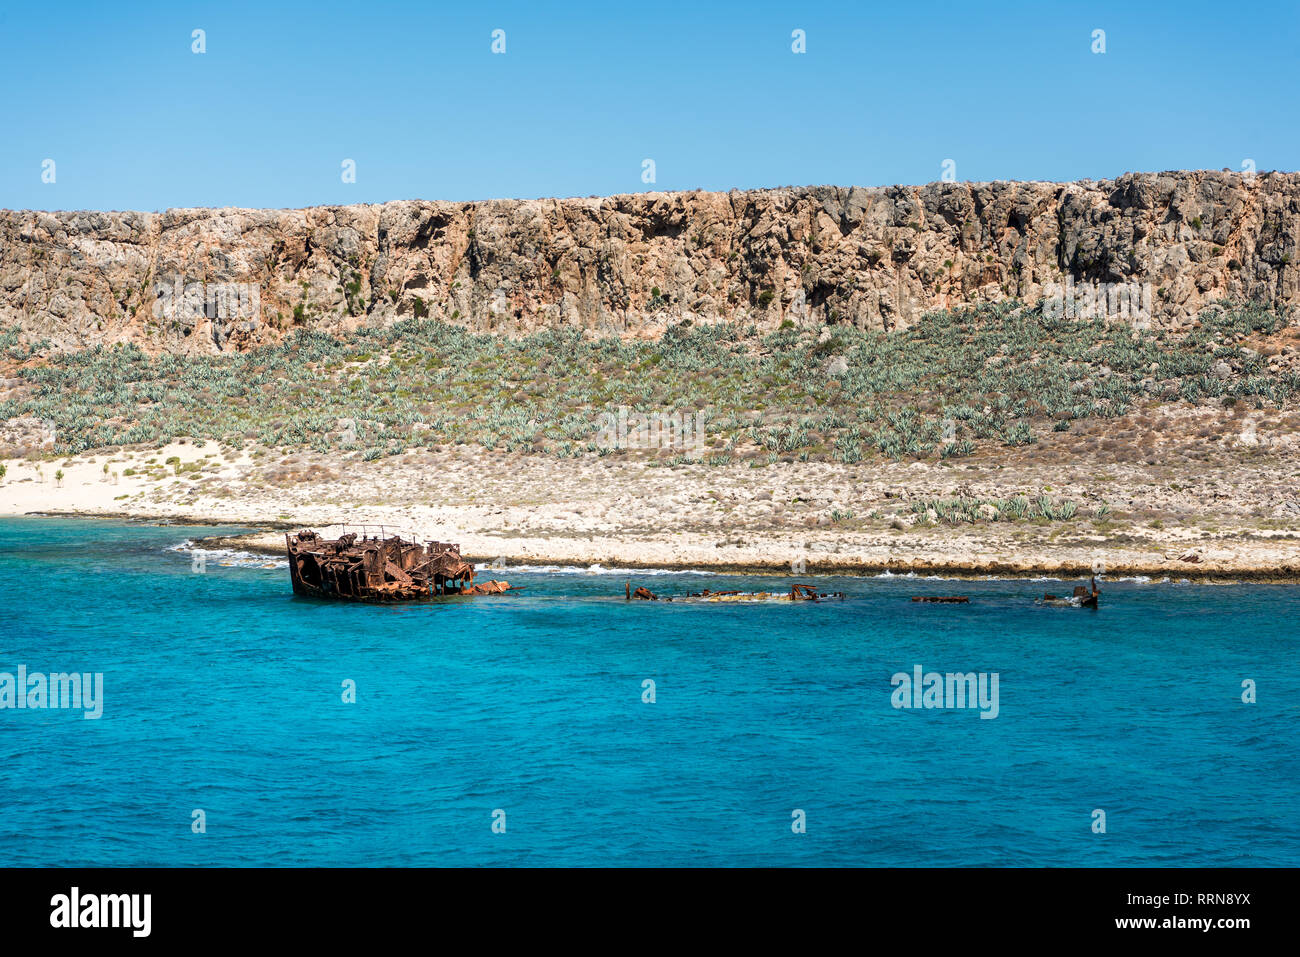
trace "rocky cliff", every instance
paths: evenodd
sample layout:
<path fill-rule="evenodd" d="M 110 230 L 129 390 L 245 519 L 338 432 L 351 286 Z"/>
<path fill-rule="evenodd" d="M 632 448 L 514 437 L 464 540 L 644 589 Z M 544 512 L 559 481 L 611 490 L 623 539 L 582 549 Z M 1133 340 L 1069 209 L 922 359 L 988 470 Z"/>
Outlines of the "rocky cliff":
<path fill-rule="evenodd" d="M 1035 303 L 1059 283 L 1149 283 L 1155 324 L 1175 326 L 1217 298 L 1252 299 L 1289 307 L 1300 301 L 1300 174 L 1185 171 L 1060 184 L 1039 182 L 938 183 L 920 187 L 819 187 L 717 192 L 646 193 L 599 198 L 458 203 L 411 201 L 292 210 L 174 209 L 162 213 L 0 211 L 0 322 L 63 349 L 122 341 L 186 352 L 216 351 L 276 340 L 296 326 L 331 331 L 425 315 L 480 329 L 514 334 L 554 325 L 612 334 L 654 336 L 675 322 L 739 321 L 769 328 L 785 321 L 847 323 L 886 329 L 906 326 L 927 310 L 1013 297 Z"/>

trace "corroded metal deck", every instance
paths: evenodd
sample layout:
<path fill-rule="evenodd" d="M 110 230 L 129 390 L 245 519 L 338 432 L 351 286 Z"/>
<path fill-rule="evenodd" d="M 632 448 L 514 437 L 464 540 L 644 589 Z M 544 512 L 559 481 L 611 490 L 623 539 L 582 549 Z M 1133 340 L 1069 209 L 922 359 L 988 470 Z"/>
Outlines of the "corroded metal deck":
<path fill-rule="evenodd" d="M 303 530 L 285 537 L 294 594 L 305 596 L 363 602 L 399 602 L 428 600 L 445 596 L 495 594 L 512 590 L 507 582 L 491 581 L 475 585 L 473 566 L 461 558 L 459 545 L 439 542 L 420 543 L 399 536 L 345 534 L 334 540 L 326 540 L 313 530 Z"/>

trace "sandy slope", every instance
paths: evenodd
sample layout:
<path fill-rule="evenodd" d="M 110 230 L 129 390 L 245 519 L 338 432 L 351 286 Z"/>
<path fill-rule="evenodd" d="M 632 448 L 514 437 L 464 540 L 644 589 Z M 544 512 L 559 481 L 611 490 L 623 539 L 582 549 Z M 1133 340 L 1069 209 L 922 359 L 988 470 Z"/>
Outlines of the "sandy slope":
<path fill-rule="evenodd" d="M 217 446 L 177 442 L 164 448 L 34 464 L 11 459 L 0 487 L 0 515 L 48 512 L 284 526 L 382 525 L 457 544 L 469 558 L 518 562 L 786 570 L 802 561 L 809 574 L 834 570 L 933 571 L 951 573 L 1081 573 L 1099 563 L 1110 572 L 1161 576 L 1300 580 L 1300 506 L 1296 465 L 1289 454 L 1239 464 L 1207 464 L 1195 469 L 1127 464 L 937 463 L 777 463 L 762 468 L 686 466 L 662 467 L 610 457 L 561 460 L 459 447 L 367 463 L 354 455 L 292 454 L 253 449 L 222 453 Z M 1073 501 L 1080 514 L 1070 521 L 945 523 L 917 521 L 911 502 L 932 497 L 1005 498 L 1019 494 Z M 249 539 L 255 547 L 276 551 L 283 548 L 283 530 Z M 1107 520 L 1094 515 L 1103 501 L 1112 509 Z"/>

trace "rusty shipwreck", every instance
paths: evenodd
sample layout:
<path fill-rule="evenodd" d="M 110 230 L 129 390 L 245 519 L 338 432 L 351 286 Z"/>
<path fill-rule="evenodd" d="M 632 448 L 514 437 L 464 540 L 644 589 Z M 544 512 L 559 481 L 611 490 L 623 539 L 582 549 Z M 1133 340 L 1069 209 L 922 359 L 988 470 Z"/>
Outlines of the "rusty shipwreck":
<path fill-rule="evenodd" d="M 442 597 L 493 594 L 520 590 L 501 580 L 474 584 L 474 567 L 462 559 L 459 545 L 437 542 L 418 543 L 414 537 L 375 535 L 349 533 L 328 541 L 312 530 L 303 530 L 285 536 L 293 592 L 297 595 L 360 602 L 400 602 L 429 600 Z"/>

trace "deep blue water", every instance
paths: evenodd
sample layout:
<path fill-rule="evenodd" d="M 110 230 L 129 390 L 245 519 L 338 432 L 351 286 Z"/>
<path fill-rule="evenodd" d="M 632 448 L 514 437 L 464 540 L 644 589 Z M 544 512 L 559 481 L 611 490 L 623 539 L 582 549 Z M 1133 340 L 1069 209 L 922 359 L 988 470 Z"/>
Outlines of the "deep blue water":
<path fill-rule="evenodd" d="M 201 575 L 171 546 L 208 530 L 33 518 L 0 521 L 0 672 L 102 671 L 104 717 L 92 721 L 71 710 L 0 710 L 0 865 L 1299 865 L 1300 587 L 1107 583 L 1100 611 L 1036 607 L 1033 597 L 1069 586 L 1029 581 L 950 582 L 871 578 L 817 579 L 852 596 L 842 603 L 749 606 L 624 603 L 621 576 L 510 571 L 527 593 L 407 607 L 336 605 L 291 597 L 287 570 L 209 565 Z M 928 670 L 998 672 L 1000 715 L 991 721 L 974 710 L 895 710 L 891 674 Z M 772 587 L 774 580 L 674 574 L 634 577 L 662 594 L 704 587 Z M 970 606 L 915 605 L 910 594 L 969 593 Z M 1240 701 L 1245 678 L 1257 682 L 1258 703 Z M 192 810 L 205 811 L 207 833 L 191 833 Z M 791 832 L 793 809 L 806 812 L 807 833 Z M 1106 811 L 1106 834 L 1092 833 L 1093 809 Z M 344 680 L 356 681 L 356 704 L 341 701 Z M 505 811 L 506 833 L 492 833 L 493 810 Z M 642 703 L 644 679 L 655 681 L 655 703 Z"/>

